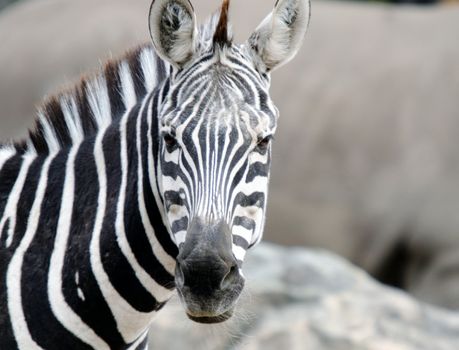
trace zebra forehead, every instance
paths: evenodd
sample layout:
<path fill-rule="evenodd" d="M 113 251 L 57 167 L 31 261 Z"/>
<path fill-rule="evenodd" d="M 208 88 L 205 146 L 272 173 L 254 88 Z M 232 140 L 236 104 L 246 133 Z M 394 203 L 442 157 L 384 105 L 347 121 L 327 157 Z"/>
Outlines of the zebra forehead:
<path fill-rule="evenodd" d="M 254 127 L 261 124 L 266 128 L 274 128 L 277 120 L 277 111 L 268 94 L 269 82 L 257 76 L 253 72 L 236 67 L 232 67 L 224 63 L 217 63 L 208 66 L 206 70 L 195 74 L 187 75 L 185 79 L 173 87 L 169 95 L 169 102 L 166 106 L 162 121 L 164 126 L 176 128 L 183 124 L 187 125 L 191 122 L 196 122 L 204 118 L 208 123 L 229 124 L 242 121 Z"/>
<path fill-rule="evenodd" d="M 194 132 L 202 127 L 215 134 L 229 132 L 233 129 L 239 129 L 243 132 L 255 137 L 261 134 L 265 134 L 274 132 L 277 116 L 275 110 L 267 112 L 253 107 L 251 104 L 239 99 L 234 99 L 230 101 L 226 98 L 220 98 L 216 96 L 209 96 L 208 101 L 203 102 L 201 106 L 198 106 L 181 108 L 171 113 L 170 117 L 163 121 L 163 127 L 168 131 L 173 130 L 179 136 Z"/>

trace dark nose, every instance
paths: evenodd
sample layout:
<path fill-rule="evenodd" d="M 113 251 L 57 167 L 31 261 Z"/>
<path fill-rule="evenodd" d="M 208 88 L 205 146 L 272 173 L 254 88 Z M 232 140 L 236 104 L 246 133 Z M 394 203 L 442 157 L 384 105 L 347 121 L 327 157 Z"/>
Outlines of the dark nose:
<path fill-rule="evenodd" d="M 239 281 L 241 277 L 239 274 L 237 261 L 232 253 L 232 240 L 229 226 L 224 221 L 214 222 L 206 222 L 200 219 L 194 219 L 189 227 L 185 243 L 180 248 L 180 252 L 177 258 L 176 271 L 176 282 L 179 289 L 187 288 L 191 294 L 205 296 L 211 296 L 219 291 L 223 291 L 230 288 Z"/>

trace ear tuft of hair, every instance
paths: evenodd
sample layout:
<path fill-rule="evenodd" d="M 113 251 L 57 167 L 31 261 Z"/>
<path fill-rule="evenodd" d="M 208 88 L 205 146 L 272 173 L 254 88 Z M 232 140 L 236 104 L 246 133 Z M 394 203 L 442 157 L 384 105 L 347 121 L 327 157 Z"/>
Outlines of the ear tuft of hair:
<path fill-rule="evenodd" d="M 230 2 L 230 0 L 223 0 L 222 7 L 221 6 L 220 16 L 213 39 L 214 46 L 217 45 L 224 46 L 228 46 L 232 43 L 228 35 L 228 17 Z"/>

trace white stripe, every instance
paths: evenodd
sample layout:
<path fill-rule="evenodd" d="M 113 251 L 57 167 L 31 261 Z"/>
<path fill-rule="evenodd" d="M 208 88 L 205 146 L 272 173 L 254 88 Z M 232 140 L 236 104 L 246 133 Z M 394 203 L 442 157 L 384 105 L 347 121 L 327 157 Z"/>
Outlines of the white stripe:
<path fill-rule="evenodd" d="M 110 125 L 112 121 L 110 100 L 109 98 L 107 84 L 105 78 L 99 74 L 94 80 L 88 83 L 87 92 L 86 90 L 88 102 L 93 114 L 94 118 L 99 130 L 103 130 Z"/>
<path fill-rule="evenodd" d="M 151 99 L 151 103 L 148 107 L 148 137 L 147 135 L 148 143 L 148 171 L 149 179 L 150 183 L 156 203 L 162 219 L 162 223 L 167 223 L 167 219 L 161 199 L 158 190 L 158 185 L 161 186 L 161 183 L 158 183 L 156 177 L 156 171 L 160 174 L 160 163 L 158 160 L 158 168 L 157 170 L 154 161 L 154 157 L 158 155 L 153 155 L 152 125 L 153 113 L 159 113 L 153 110 L 154 104 L 154 99 Z M 159 124 L 160 122 L 158 117 L 157 123 L 158 123 L 157 127 L 159 128 Z"/>
<path fill-rule="evenodd" d="M 236 259 L 240 261 L 243 261 L 246 254 L 246 250 L 241 247 L 238 246 L 234 244 L 232 244 L 232 251 Z"/>
<path fill-rule="evenodd" d="M 185 242 L 186 236 L 187 231 L 180 231 L 174 234 L 176 243 L 178 246 L 183 243 Z"/>
<path fill-rule="evenodd" d="M 239 186 L 237 188 L 237 192 L 236 189 L 233 193 L 233 196 L 235 196 L 240 192 L 247 196 L 249 196 L 254 193 L 254 189 L 268 189 L 269 177 L 260 175 L 255 177 L 254 178 L 251 182 L 247 183 L 243 183 Z"/>
<path fill-rule="evenodd" d="M 166 162 L 170 162 L 176 164 L 178 164 L 178 158 L 180 153 L 179 148 L 177 148 L 172 152 L 171 153 L 166 151 L 164 155 L 164 161 Z"/>
<path fill-rule="evenodd" d="M 204 211 L 206 214 L 206 216 L 212 219 L 213 214 L 212 211 L 212 204 L 214 200 L 215 194 L 212 190 L 211 183 L 211 173 L 212 171 L 210 161 L 211 148 L 210 145 L 210 133 L 212 125 L 212 119 L 208 117 L 206 128 L 206 142 L 205 155 L 202 154 L 200 158 L 205 156 L 205 167 L 206 171 L 202 173 L 204 180 L 203 186 L 205 189 Z M 203 111 L 203 115 L 207 114 L 206 112 L 210 106 L 207 103 L 205 110 Z M 213 95 L 209 95 L 209 100 L 212 100 L 214 93 L 211 94 Z M 202 162 L 204 164 L 204 158 Z"/>
<path fill-rule="evenodd" d="M 240 122 L 237 118 L 236 128 L 238 135 L 238 139 L 236 143 L 231 151 L 228 161 L 225 167 L 222 175 L 224 180 L 226 180 L 226 184 L 224 187 L 224 193 L 223 191 L 225 205 L 231 205 L 234 199 L 234 195 L 236 191 L 232 192 L 233 197 L 229 203 L 228 199 L 228 195 L 231 195 L 230 190 L 232 183 L 232 179 L 234 179 L 235 175 L 240 169 L 241 165 L 244 163 L 248 153 L 251 150 L 248 148 L 245 153 L 239 160 L 231 170 L 230 167 L 232 161 L 236 153 L 239 149 L 244 143 L 243 133 L 240 127 Z M 230 216 L 230 210 L 227 208 L 225 208 L 225 212 L 227 212 Z"/>
<path fill-rule="evenodd" d="M 9 195 L 8 200 L 3 213 L 3 216 L 0 222 L 0 239 L 1 237 L 6 223 L 9 219 L 9 225 L 7 235 L 8 235 L 5 243 L 7 248 L 12 244 L 13 238 L 14 233 L 16 225 L 16 219 L 17 207 L 27 176 L 30 166 L 35 159 L 35 156 L 29 155 L 25 155 L 23 158 L 23 162 L 15 183 Z"/>
<path fill-rule="evenodd" d="M 252 239 L 252 235 L 253 231 L 245 228 L 245 227 L 237 225 L 233 225 L 232 230 L 232 234 L 238 236 L 242 238 L 249 243 L 250 243 Z"/>
<path fill-rule="evenodd" d="M 238 80 L 243 79 L 245 83 L 249 86 L 251 91 L 252 91 L 255 98 L 255 107 L 259 110 L 261 109 L 260 102 L 259 93 L 256 85 L 253 80 L 254 77 L 258 76 L 258 74 L 252 74 L 254 73 L 247 70 L 246 70 L 244 66 L 236 66 L 236 70 L 239 76 L 234 78 Z M 260 79 L 256 82 L 264 86 L 265 85 Z M 230 61 L 227 65 L 232 65 Z"/>
<path fill-rule="evenodd" d="M 41 171 L 41 175 L 38 184 L 34 202 L 30 211 L 26 230 L 24 235 L 10 262 L 7 272 L 7 296 L 9 313 L 15 338 L 19 349 L 36 350 L 41 349 L 32 338 L 29 331 L 22 306 L 22 297 L 21 280 L 24 255 L 35 236 L 41 214 L 41 207 L 44 197 L 47 185 L 49 168 L 51 163 L 55 156 L 55 154 L 48 156 Z"/>
<path fill-rule="evenodd" d="M 212 154 L 211 167 L 211 183 L 210 185 L 213 193 L 215 193 L 215 197 L 212 203 L 212 209 L 216 214 L 217 217 L 223 217 L 223 206 L 221 206 L 221 199 L 220 189 L 217 183 L 218 171 L 218 162 L 222 162 L 222 159 L 217 159 L 219 150 L 219 144 L 220 122 L 220 118 L 218 118 L 215 123 L 214 132 L 214 142 L 215 148 Z"/>
<path fill-rule="evenodd" d="M 16 154 L 16 151 L 12 148 L 0 148 L 0 172 L 4 165 L 4 164 Z M 0 233 L 1 235 L 1 230 Z"/>
<path fill-rule="evenodd" d="M 104 217 L 106 212 L 107 190 L 106 168 L 102 143 L 104 135 L 102 130 L 96 140 L 94 152 L 95 159 L 99 182 L 98 208 L 96 216 L 95 224 L 90 245 L 91 266 L 101 291 L 111 310 L 119 331 L 125 342 L 130 343 L 134 341 L 140 336 L 141 332 L 150 322 L 155 313 L 143 313 L 136 310 L 127 302 L 121 296 L 111 283 L 108 276 L 103 267 L 100 249 L 100 239 Z"/>
<path fill-rule="evenodd" d="M 143 268 L 139 263 L 136 258 L 127 239 L 125 223 L 124 224 L 125 216 L 124 210 L 126 203 L 126 194 L 128 179 L 128 171 L 127 138 L 127 123 L 129 119 L 129 114 L 126 114 L 123 118 L 120 125 L 121 159 L 121 182 L 119 198 L 118 200 L 115 226 L 117 242 L 122 252 L 135 272 L 137 278 L 146 289 L 151 294 L 160 302 L 164 302 L 170 298 L 171 291 L 165 288 L 156 282 Z M 141 158 L 137 160 L 141 163 Z M 141 186 L 140 181 L 138 182 Z"/>
<path fill-rule="evenodd" d="M 183 84 L 182 88 L 179 92 L 178 90 L 177 100 L 180 101 L 185 98 L 188 97 L 186 96 L 192 94 L 194 95 L 199 91 L 205 86 L 210 88 L 209 80 L 207 76 L 205 75 L 196 75 L 196 73 L 193 73 L 193 74 L 189 76 L 187 80 L 192 80 L 192 81 L 184 83 L 180 83 Z M 189 101 L 194 104 L 194 100 L 190 99 Z"/>
<path fill-rule="evenodd" d="M 27 151 L 28 154 L 32 154 L 37 155 L 37 153 L 34 145 L 31 139 L 28 139 L 26 143 Z"/>
<path fill-rule="evenodd" d="M 221 202 L 220 206 L 222 207 L 222 211 L 225 212 L 226 208 L 225 209 L 226 203 L 225 204 L 226 196 L 223 192 L 224 184 L 226 179 L 223 175 L 224 160 L 229 147 L 230 135 L 232 128 L 229 124 L 229 121 L 227 121 L 226 126 L 226 130 L 223 148 L 220 162 L 218 171 L 217 172 L 217 183 L 220 190 L 219 193 L 219 199 Z"/>
<path fill-rule="evenodd" d="M 175 267 L 176 263 L 175 259 L 165 252 L 163 247 L 157 239 L 152 223 L 150 221 L 145 204 L 143 183 L 144 185 L 144 177 L 142 148 L 141 141 L 141 132 L 142 116 L 145 108 L 149 106 L 145 103 L 138 117 L 137 124 L 136 139 L 138 162 L 138 178 L 137 182 L 138 186 L 138 202 L 142 223 L 149 239 L 153 253 L 158 260 L 172 276 L 175 274 Z M 157 186 L 154 182 L 150 187 Z"/>
<path fill-rule="evenodd" d="M 60 145 L 54 129 L 50 124 L 47 118 L 41 113 L 43 112 L 39 112 L 39 121 L 43 128 L 43 136 L 46 141 L 47 144 L 50 151 L 51 152 L 55 152 L 59 151 L 60 147 Z"/>
<path fill-rule="evenodd" d="M 187 74 L 180 76 L 178 80 L 176 82 L 177 86 L 179 85 L 183 87 L 189 87 L 196 82 L 204 79 L 207 80 L 206 77 L 204 73 L 208 70 L 210 65 L 202 65 L 204 66 L 198 68 L 191 74 Z M 184 93 L 189 91 L 187 89 L 183 89 L 179 91 L 178 90 L 178 95 L 177 97 L 179 101 L 183 100 Z M 193 91 L 197 91 L 197 89 L 193 89 Z M 192 81 L 191 85 L 190 81 Z"/>
<path fill-rule="evenodd" d="M 72 309 L 66 302 L 63 293 L 62 279 L 64 271 L 64 263 L 71 226 L 75 188 L 75 158 L 78 152 L 79 144 L 72 148 L 67 160 L 64 187 L 62 195 L 61 206 L 53 252 L 51 256 L 48 283 L 48 295 L 51 308 L 55 316 L 68 331 L 73 334 L 85 343 L 96 349 L 110 349 L 110 347 L 89 327 L 82 320 Z"/>
<path fill-rule="evenodd" d="M 147 92 L 151 92 L 158 84 L 157 80 L 158 80 L 156 73 L 157 73 L 157 60 L 153 52 L 153 48 L 148 47 L 142 51 L 140 55 L 140 62 L 143 73 L 144 79 L 144 85 L 147 91 Z"/>
<path fill-rule="evenodd" d="M 119 74 L 121 79 L 122 95 L 123 100 L 126 110 L 130 110 L 136 104 L 137 100 L 133 81 L 128 63 L 124 60 L 119 67 Z"/>
<path fill-rule="evenodd" d="M 79 114 L 78 109 L 73 96 L 65 96 L 60 99 L 60 104 L 66 123 L 71 138 L 74 144 L 81 142 L 84 138 L 84 133 Z"/>
<path fill-rule="evenodd" d="M 143 342 L 148 335 L 148 329 L 143 335 L 138 338 L 127 350 L 136 350 L 140 343 L 141 344 Z M 148 342 L 146 346 L 144 349 L 144 350 L 148 350 Z"/>
<path fill-rule="evenodd" d="M 205 198 L 202 197 L 203 193 L 205 193 L 204 189 L 204 185 L 205 179 L 202 178 L 205 176 L 204 167 L 204 161 L 202 158 L 203 155 L 200 143 L 199 133 L 205 118 L 200 118 L 195 128 L 192 133 L 192 139 L 194 146 L 196 150 L 197 158 L 199 159 L 190 159 L 190 165 L 197 161 L 199 169 L 195 169 L 198 171 L 194 175 L 195 182 L 199 190 L 200 195 L 196 198 L 195 205 L 196 206 L 195 213 L 198 215 L 205 215 Z M 199 177 L 199 173 L 201 176 L 201 182 L 197 182 Z M 185 154 L 188 154 L 188 152 L 184 151 Z"/>
<path fill-rule="evenodd" d="M 268 160 L 268 152 L 265 152 L 265 154 L 263 154 L 256 152 L 252 152 L 250 156 L 250 163 L 253 164 L 259 162 L 257 163 L 267 164 Z"/>

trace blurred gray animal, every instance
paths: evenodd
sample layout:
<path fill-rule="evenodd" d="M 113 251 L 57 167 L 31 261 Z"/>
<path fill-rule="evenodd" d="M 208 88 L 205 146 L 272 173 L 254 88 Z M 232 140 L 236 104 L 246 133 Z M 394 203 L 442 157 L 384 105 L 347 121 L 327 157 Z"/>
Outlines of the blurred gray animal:
<path fill-rule="evenodd" d="M 13 3 L 18 0 L 0 0 L 0 10 L 1 10 L 7 6 Z"/>
<path fill-rule="evenodd" d="M 382 5 L 323 2 L 312 7 L 314 15 L 306 48 L 293 67 L 285 70 L 273 96 L 287 121 L 278 131 L 279 146 L 273 164 L 271 213 L 268 217 L 267 237 L 285 237 L 284 243 L 299 243 L 330 248 L 349 258 L 384 282 L 407 289 L 421 299 L 451 308 L 459 308 L 459 160 L 459 152 L 456 144 L 459 131 L 459 47 L 456 40 L 459 27 L 459 7 L 395 7 Z M 303 71 L 303 81 L 296 86 L 290 86 L 299 70 Z"/>
<path fill-rule="evenodd" d="M 274 150 L 273 172 L 266 238 L 280 243 L 321 246 L 335 251 L 363 267 L 383 281 L 406 289 L 420 298 L 436 304 L 459 308 L 459 188 L 456 183 L 459 176 L 459 156 L 455 142 L 459 128 L 459 47 L 456 40 L 459 27 L 459 8 L 450 6 L 425 8 L 321 1 L 313 4 L 314 17 L 304 51 L 290 66 L 274 74 L 273 98 L 282 112 L 282 122 L 277 134 Z M 144 14 L 149 1 L 95 0 L 69 1 L 44 0 L 11 7 L 0 16 L 0 74 L 1 138 L 23 134 L 32 117 L 33 106 L 64 81 L 70 81 L 111 51 L 115 54 L 147 37 Z M 270 2 L 255 0 L 250 2 L 234 1 L 234 6 L 245 6 L 244 17 L 232 18 L 239 30 L 235 38 L 245 39 L 251 30 L 248 18 L 262 16 Z M 197 13 L 207 13 L 218 4 L 209 0 L 198 3 Z"/>

